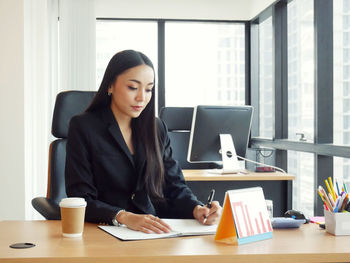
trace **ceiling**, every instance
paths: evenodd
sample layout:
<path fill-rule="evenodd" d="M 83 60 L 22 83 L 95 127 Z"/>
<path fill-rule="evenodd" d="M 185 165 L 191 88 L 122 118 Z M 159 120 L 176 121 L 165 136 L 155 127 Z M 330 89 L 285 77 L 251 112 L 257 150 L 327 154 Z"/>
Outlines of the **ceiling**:
<path fill-rule="evenodd" d="M 276 1 L 277 0 L 189 0 L 127 0 L 95 0 L 96 9 L 96 17 L 101 18 L 131 18 L 180 19 L 197 19 L 220 20 L 232 20 L 245 21 L 250 20 L 257 16 L 258 14 Z"/>

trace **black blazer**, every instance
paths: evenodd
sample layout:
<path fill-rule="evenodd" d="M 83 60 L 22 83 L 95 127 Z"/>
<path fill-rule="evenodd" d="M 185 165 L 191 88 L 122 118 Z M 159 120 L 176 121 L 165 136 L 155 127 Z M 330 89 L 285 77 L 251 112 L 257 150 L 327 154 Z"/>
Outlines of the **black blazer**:
<path fill-rule="evenodd" d="M 110 108 L 106 108 L 93 112 L 85 113 L 71 118 L 68 135 L 66 153 L 66 165 L 65 172 L 66 192 L 69 197 L 83 197 L 87 202 L 85 220 L 91 222 L 112 224 L 112 220 L 120 209 L 124 209 L 131 212 L 153 214 L 165 218 L 193 218 L 193 210 L 196 205 L 201 204 L 186 185 L 180 166 L 172 157 L 172 152 L 166 126 L 161 120 L 157 120 L 165 172 L 165 183 L 164 190 L 165 202 L 158 202 L 152 201 L 146 190 L 144 182 L 144 176 L 146 161 L 145 149 L 141 143 L 137 142 L 137 131 L 133 131 L 134 145 L 134 156 L 132 156 L 125 142 L 118 125 Z"/>

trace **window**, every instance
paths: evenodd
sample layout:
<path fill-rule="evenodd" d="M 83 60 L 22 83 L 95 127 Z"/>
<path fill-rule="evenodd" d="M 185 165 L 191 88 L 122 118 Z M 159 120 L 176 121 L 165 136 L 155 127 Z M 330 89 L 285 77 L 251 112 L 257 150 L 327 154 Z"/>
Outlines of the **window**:
<path fill-rule="evenodd" d="M 346 30 L 350 29 L 350 17 L 348 15 L 344 14 L 343 21 L 343 28 Z M 338 1 L 338 5 L 340 2 L 340 5 L 342 1 Z"/>
<path fill-rule="evenodd" d="M 245 36 L 244 24 L 240 24 L 187 22 L 165 22 L 165 29 L 165 102 L 166 106 L 192 106 L 200 104 L 223 105 L 245 105 L 245 74 L 244 67 L 239 67 L 245 64 L 245 58 L 239 55 L 245 52 L 244 40 Z M 232 95 L 237 93 L 237 97 Z"/>
<path fill-rule="evenodd" d="M 96 20 L 96 69 L 97 67 L 96 76 L 96 87 L 98 88 L 102 80 L 104 72 L 109 61 L 116 52 L 128 49 L 133 49 L 141 52 L 148 56 L 154 64 L 155 72 L 157 72 L 157 22 L 147 21 L 134 21 Z"/>
<path fill-rule="evenodd" d="M 292 151 L 288 151 L 288 173 L 295 176 L 295 180 L 293 182 L 293 209 L 299 210 L 304 212 L 307 216 L 313 216 L 314 210 L 315 183 L 314 182 L 314 154 Z"/>
<path fill-rule="evenodd" d="M 342 1 L 337 1 L 341 4 L 343 4 L 343 12 L 346 13 L 350 12 L 350 1 L 346 0 Z"/>
<path fill-rule="evenodd" d="M 344 85 L 343 90 L 344 88 L 343 92 L 343 96 L 345 97 L 348 97 L 349 99 L 350 95 L 350 82 L 345 82 Z"/>
<path fill-rule="evenodd" d="M 334 157 L 333 169 L 334 171 L 334 179 L 339 182 L 338 183 L 339 185 L 343 185 L 344 182 L 349 192 L 350 184 L 350 159 L 346 158 Z"/>
<path fill-rule="evenodd" d="M 334 39 L 333 37 L 334 45 L 334 81 L 333 90 L 334 94 L 333 99 L 334 111 L 333 115 L 334 123 L 334 144 L 343 145 L 350 145 L 349 135 L 350 111 L 350 32 L 349 22 L 350 20 L 349 6 L 350 2 L 347 0 L 333 1 L 334 9 L 333 7 L 334 17 L 333 15 L 334 23 Z M 341 167 L 348 166 L 348 162 L 340 158 L 334 158 L 335 162 Z M 335 176 L 339 176 L 341 178 L 347 174 L 343 175 L 344 169 L 337 169 L 337 173 L 335 172 Z M 334 163 L 335 170 L 336 172 L 336 164 Z"/>
<path fill-rule="evenodd" d="M 320 206 L 315 207 L 316 188 L 314 180 L 332 176 L 341 180 L 349 181 L 350 168 L 349 153 L 346 148 L 338 145 L 350 146 L 350 0 L 328 1 L 300 0 L 281 1 L 260 14 L 257 19 L 252 21 L 252 55 L 259 52 L 259 91 L 253 90 L 256 85 L 256 65 L 258 61 L 252 56 L 254 62 L 251 80 L 254 85 L 251 91 L 252 98 L 255 108 L 259 107 L 259 120 L 254 119 L 254 125 L 261 123 L 259 129 L 260 136 L 265 132 L 262 126 L 273 125 L 274 119 L 270 122 L 264 119 L 269 108 L 264 100 L 265 94 L 269 94 L 272 99 L 274 92 L 269 93 L 261 88 L 268 85 L 266 78 L 270 75 L 263 57 L 269 57 L 269 50 L 261 48 L 269 42 L 263 38 L 268 38 L 268 33 L 263 33 L 264 23 L 258 24 L 259 32 L 256 28 L 256 23 L 271 13 L 273 14 L 272 27 L 276 27 L 276 40 L 269 60 L 273 62 L 274 56 L 280 61 L 282 76 L 276 76 L 282 85 L 275 85 L 277 92 L 283 99 L 275 110 L 282 119 L 281 125 L 275 125 L 276 132 L 282 139 L 271 140 L 258 137 L 257 127 L 253 126 L 252 146 L 262 146 L 276 147 L 276 165 L 284 165 L 285 150 L 288 154 L 288 173 L 296 175 L 296 179 L 293 183 L 293 207 L 310 215 L 315 211 L 321 215 Z M 333 82 L 330 87 L 328 82 L 331 75 L 323 74 L 325 68 L 321 65 L 329 65 L 329 60 L 334 58 Z M 330 173 L 327 169 L 319 169 L 314 171 L 314 166 L 317 160 L 322 161 L 324 165 L 332 163 L 333 158 L 334 171 Z M 309 143 L 315 141 L 315 144 L 305 143 L 297 133 L 303 133 Z M 325 82 L 327 86 L 327 93 L 322 99 L 319 95 L 325 91 Z M 333 119 L 323 113 L 328 111 L 334 114 Z M 325 109 L 332 99 L 333 109 Z M 333 52 L 329 51 L 330 43 L 333 39 Z M 257 44 L 255 39 L 259 39 L 259 50 L 255 50 Z M 270 68 L 273 76 L 275 76 L 274 65 Z M 333 25 L 329 23 L 330 16 L 334 18 Z M 331 33 L 335 33 L 333 38 L 325 38 Z M 333 133 L 327 129 L 323 130 L 324 125 L 332 129 Z M 315 127 L 321 127 L 320 132 L 315 132 Z M 315 98 L 320 108 L 316 110 Z M 288 135 L 284 132 L 288 123 Z M 318 38 L 314 39 L 316 29 Z M 316 75 L 319 83 L 314 82 Z M 335 156 L 341 156 L 345 158 L 334 158 Z M 333 92 L 328 90 L 332 86 Z M 287 77 L 287 86 L 284 84 Z M 333 145 L 331 139 L 335 139 Z M 269 23 L 268 19 L 263 22 Z"/>
<path fill-rule="evenodd" d="M 274 122 L 274 93 L 273 66 L 273 58 L 272 54 L 273 50 L 272 25 L 272 16 L 267 19 L 259 24 L 259 118 L 260 122 L 259 129 L 259 137 L 273 138 L 274 128 L 273 126 Z"/>
<path fill-rule="evenodd" d="M 288 15 L 288 139 L 298 139 L 297 133 L 303 133 L 308 141 L 313 141 L 314 135 L 314 43 L 313 1 L 314 0 L 295 0 L 288 3 L 287 9 Z"/>

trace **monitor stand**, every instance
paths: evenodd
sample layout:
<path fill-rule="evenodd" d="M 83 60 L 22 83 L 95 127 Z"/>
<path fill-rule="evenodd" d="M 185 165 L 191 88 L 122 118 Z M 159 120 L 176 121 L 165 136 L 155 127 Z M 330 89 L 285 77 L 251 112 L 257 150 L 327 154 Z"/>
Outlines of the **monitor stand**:
<path fill-rule="evenodd" d="M 221 174 L 229 174 L 236 173 L 245 172 L 245 170 L 241 168 L 240 164 L 237 157 L 234 144 L 232 138 L 233 137 L 229 134 L 220 134 L 220 140 L 221 148 L 220 152 L 222 156 L 222 159 L 223 169 L 218 169 L 210 170 L 210 173 Z"/>
<path fill-rule="evenodd" d="M 221 151 L 222 157 L 223 167 L 222 172 L 223 174 L 232 173 L 237 173 L 243 170 L 240 167 L 236 153 L 236 152 L 232 137 L 230 134 L 220 134 Z"/>

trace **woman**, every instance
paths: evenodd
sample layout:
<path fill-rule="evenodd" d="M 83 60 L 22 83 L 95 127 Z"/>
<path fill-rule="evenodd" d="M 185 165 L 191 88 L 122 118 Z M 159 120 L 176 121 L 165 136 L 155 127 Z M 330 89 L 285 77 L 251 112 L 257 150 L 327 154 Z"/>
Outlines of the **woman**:
<path fill-rule="evenodd" d="M 110 60 L 104 75 L 100 88 L 86 112 L 71 119 L 68 135 L 65 178 L 67 195 L 72 196 L 83 197 L 87 201 L 86 220 L 91 222 L 113 224 L 124 224 L 131 229 L 137 230 L 147 233 L 161 233 L 171 231 L 170 227 L 158 217 L 171 218 L 196 218 L 200 223 L 211 224 L 217 223 L 221 213 L 221 208 L 218 202 L 214 201 L 210 209 L 201 204 L 186 185 L 180 168 L 176 161 L 172 159 L 172 152 L 165 124 L 155 117 L 155 101 L 154 97 L 155 75 L 152 63 L 144 54 L 131 50 L 127 50 L 118 53 Z"/>

